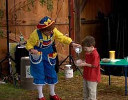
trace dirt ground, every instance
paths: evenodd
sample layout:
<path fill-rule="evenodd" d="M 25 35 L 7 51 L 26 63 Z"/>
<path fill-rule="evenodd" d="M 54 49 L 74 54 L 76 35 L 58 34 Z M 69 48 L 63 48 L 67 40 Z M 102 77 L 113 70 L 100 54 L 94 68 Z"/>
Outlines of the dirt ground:
<path fill-rule="evenodd" d="M 125 89 L 124 91 L 125 87 L 124 84 L 125 80 L 124 82 L 124 78 L 122 75 L 121 77 L 117 76 L 111 76 L 111 85 L 108 85 L 108 76 L 104 75 L 102 75 L 102 77 L 101 81 L 98 85 L 98 89 L 97 98 L 99 100 L 128 100 L 128 96 L 125 96 Z M 83 100 L 83 80 L 81 76 L 79 74 L 77 77 L 77 74 L 74 78 L 66 80 L 67 79 L 63 79 L 63 77 L 61 77 L 59 83 L 57 85 L 57 90 L 59 94 L 60 94 L 63 99 L 64 100 Z"/>
<path fill-rule="evenodd" d="M 59 74 L 59 81 L 57 85 L 56 83 L 56 89 L 55 87 L 56 94 L 58 94 L 62 99 L 63 100 L 83 100 L 83 81 L 82 76 L 78 73 L 80 72 L 74 72 L 74 77 L 70 79 L 65 79 L 64 74 L 62 73 Z M 111 76 L 111 85 L 108 85 L 108 76 L 106 75 L 102 75 L 102 77 L 101 81 L 98 85 L 98 91 L 97 100 L 128 100 L 128 96 L 125 96 L 124 76 Z M 27 90 L 15 88 L 13 85 L 1 85 L 0 83 L 0 100 L 37 100 L 38 94 L 36 90 Z M 47 100 L 49 100 L 49 88 L 46 84 L 44 87 L 43 93 L 44 91 L 44 96 L 45 96 Z"/>

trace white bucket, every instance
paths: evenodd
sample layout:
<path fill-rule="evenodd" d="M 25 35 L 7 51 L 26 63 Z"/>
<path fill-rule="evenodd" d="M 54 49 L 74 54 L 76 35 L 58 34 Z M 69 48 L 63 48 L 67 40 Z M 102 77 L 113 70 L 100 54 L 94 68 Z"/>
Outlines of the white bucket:
<path fill-rule="evenodd" d="M 65 78 L 72 78 L 73 76 L 73 69 L 71 69 L 71 65 L 65 65 Z"/>

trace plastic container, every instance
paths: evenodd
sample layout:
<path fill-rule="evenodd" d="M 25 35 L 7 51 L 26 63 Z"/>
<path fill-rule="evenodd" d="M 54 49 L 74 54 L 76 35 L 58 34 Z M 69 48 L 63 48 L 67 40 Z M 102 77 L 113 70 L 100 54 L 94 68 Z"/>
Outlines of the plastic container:
<path fill-rule="evenodd" d="M 75 50 L 75 52 L 79 54 L 80 53 L 82 52 L 82 47 L 80 46 L 81 47 L 76 47 Z"/>
<path fill-rule="evenodd" d="M 68 78 L 73 78 L 73 68 L 72 70 L 71 65 L 65 65 L 65 76 L 66 80 Z"/>
<path fill-rule="evenodd" d="M 110 60 L 115 60 L 115 51 L 109 51 L 109 56 Z"/>

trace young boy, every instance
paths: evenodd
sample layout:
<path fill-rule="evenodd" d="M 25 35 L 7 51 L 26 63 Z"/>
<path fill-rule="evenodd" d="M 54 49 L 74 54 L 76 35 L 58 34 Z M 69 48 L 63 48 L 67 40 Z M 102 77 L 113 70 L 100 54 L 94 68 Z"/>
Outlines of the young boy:
<path fill-rule="evenodd" d="M 83 66 L 84 68 L 83 72 L 84 86 L 84 100 L 96 100 L 97 87 L 98 81 L 99 83 L 101 78 L 100 69 L 100 57 L 95 47 L 95 41 L 94 37 L 90 36 L 86 36 L 84 40 L 82 41 L 82 45 L 85 51 L 85 61 L 80 60 L 80 59 L 76 61 L 76 65 L 79 66 Z"/>
<path fill-rule="evenodd" d="M 30 53 L 30 59 L 31 65 L 30 70 L 32 77 L 33 75 L 34 81 L 33 83 L 37 86 L 39 96 L 38 100 L 46 100 L 43 94 L 42 89 L 45 84 L 48 84 L 50 88 L 50 100 L 61 100 L 61 98 L 56 94 L 54 90 L 55 86 L 55 85 L 58 81 L 57 75 L 55 70 L 56 60 L 57 53 L 54 49 L 54 41 L 55 39 L 62 43 L 69 45 L 72 45 L 75 49 L 75 47 L 80 46 L 80 45 L 73 42 L 71 38 L 65 36 L 55 28 L 55 21 L 51 20 L 51 18 L 47 17 L 42 18 L 38 25 L 37 24 L 37 29 L 34 30 L 30 35 L 29 39 L 27 41 L 26 48 Z"/>

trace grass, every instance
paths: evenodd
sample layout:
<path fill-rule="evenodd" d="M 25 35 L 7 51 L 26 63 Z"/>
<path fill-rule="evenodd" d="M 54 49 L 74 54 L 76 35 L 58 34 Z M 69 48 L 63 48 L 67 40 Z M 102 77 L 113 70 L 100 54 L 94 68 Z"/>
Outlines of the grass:
<path fill-rule="evenodd" d="M 62 71 L 58 74 L 59 78 L 59 82 L 56 86 L 56 90 L 55 90 L 58 95 L 63 99 L 61 100 L 83 100 L 83 80 L 81 76 L 78 71 L 75 71 L 74 73 L 74 77 L 70 79 L 65 79 L 63 71 Z M 98 85 L 98 94 L 97 99 L 100 100 L 128 100 L 128 96 L 125 96 L 124 83 L 124 77 L 122 76 L 111 76 L 111 85 L 108 85 L 108 76 L 104 75 L 102 75 L 102 80 Z M 13 84 L 6 83 L 8 84 L 0 84 L 0 100 L 37 100 L 38 94 L 36 90 L 26 90 L 16 87 L 15 88 Z M 44 94 L 47 100 L 49 100 L 49 87 L 46 85 L 44 88 Z"/>

